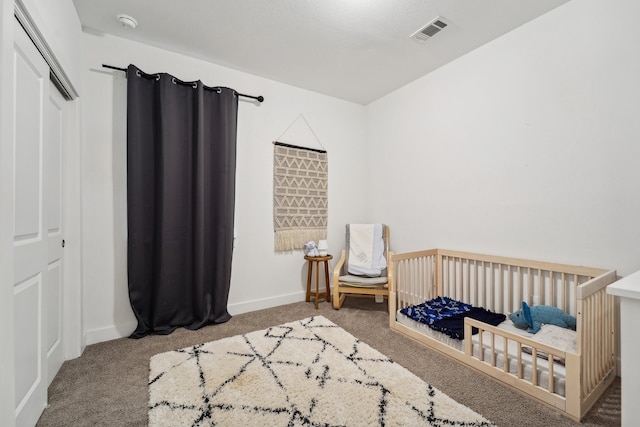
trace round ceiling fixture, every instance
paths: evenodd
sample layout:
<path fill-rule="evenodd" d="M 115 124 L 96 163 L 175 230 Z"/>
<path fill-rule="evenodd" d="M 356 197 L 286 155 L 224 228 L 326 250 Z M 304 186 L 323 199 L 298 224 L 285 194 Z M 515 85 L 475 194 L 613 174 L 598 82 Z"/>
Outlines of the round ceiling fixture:
<path fill-rule="evenodd" d="M 121 14 L 117 16 L 117 19 L 122 26 L 128 29 L 134 29 L 136 28 L 138 24 L 137 20 L 132 17 L 128 15 L 122 14 Z"/>

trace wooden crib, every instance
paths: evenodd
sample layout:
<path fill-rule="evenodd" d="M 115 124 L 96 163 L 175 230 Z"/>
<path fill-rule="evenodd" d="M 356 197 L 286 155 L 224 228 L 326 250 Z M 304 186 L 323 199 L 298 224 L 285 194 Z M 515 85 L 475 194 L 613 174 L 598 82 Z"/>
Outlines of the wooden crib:
<path fill-rule="evenodd" d="M 580 420 L 611 383 L 616 376 L 615 310 L 614 297 L 606 293 L 606 286 L 616 280 L 616 271 L 438 249 L 407 253 L 390 254 L 389 311 L 391 328 L 490 376 L 508 386 L 560 411 L 574 420 Z M 576 353 L 562 350 L 469 318 L 465 318 L 465 338 L 460 351 L 399 322 L 397 310 L 437 297 L 445 296 L 499 313 L 507 314 L 519 310 L 523 300 L 530 305 L 553 305 L 577 317 Z M 564 359 L 564 389 L 562 394 L 554 388 L 555 380 L 554 363 L 546 363 L 548 379 L 543 387 L 537 375 L 537 355 L 542 352 Z M 480 331 L 479 337 L 491 337 L 483 344 L 489 348 L 489 357 L 482 351 L 475 355 L 472 349 L 471 327 L 477 327 Z M 532 356 L 533 374 L 527 379 L 522 372 L 523 347 L 530 347 Z M 499 363 L 496 356 L 498 344 L 503 348 L 515 347 L 515 352 L 510 351 Z M 507 365 L 511 364 L 518 366 L 516 373 Z"/>

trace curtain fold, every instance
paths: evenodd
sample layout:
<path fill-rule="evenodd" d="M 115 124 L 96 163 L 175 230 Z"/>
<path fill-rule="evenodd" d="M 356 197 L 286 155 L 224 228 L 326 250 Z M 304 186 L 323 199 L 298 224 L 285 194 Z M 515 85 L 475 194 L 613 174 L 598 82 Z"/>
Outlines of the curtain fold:
<path fill-rule="evenodd" d="M 139 338 L 151 333 L 167 334 L 179 327 L 197 329 L 208 324 L 225 322 L 231 318 L 227 310 L 233 246 L 235 191 L 236 143 L 238 98 L 233 90 L 226 88 L 206 88 L 199 82 L 184 83 L 165 73 L 148 75 L 131 64 L 127 70 L 127 132 L 128 270 L 130 302 L 139 325 L 130 337 Z"/>

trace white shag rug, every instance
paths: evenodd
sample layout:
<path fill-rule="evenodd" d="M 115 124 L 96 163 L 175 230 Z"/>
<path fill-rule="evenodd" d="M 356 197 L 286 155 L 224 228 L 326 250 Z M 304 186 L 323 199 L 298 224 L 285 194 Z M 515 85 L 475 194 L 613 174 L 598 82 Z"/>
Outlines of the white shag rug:
<path fill-rule="evenodd" d="M 494 426 L 488 420 L 452 399 L 348 333 L 321 315 L 298 321 L 153 356 L 150 362 L 149 389 L 149 423 L 151 427 L 172 426 L 373 426 Z"/>

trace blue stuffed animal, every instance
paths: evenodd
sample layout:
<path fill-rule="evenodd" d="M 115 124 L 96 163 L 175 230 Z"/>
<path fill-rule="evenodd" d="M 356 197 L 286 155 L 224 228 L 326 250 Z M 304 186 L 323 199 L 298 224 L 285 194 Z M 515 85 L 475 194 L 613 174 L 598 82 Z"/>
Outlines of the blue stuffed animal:
<path fill-rule="evenodd" d="M 541 305 L 529 307 L 526 302 L 522 301 L 522 309 L 510 314 L 509 317 L 517 328 L 525 329 L 529 332 L 534 334 L 538 332 L 543 324 L 549 324 L 558 326 L 569 329 L 576 330 L 576 318 L 560 309 L 552 306 Z"/>

